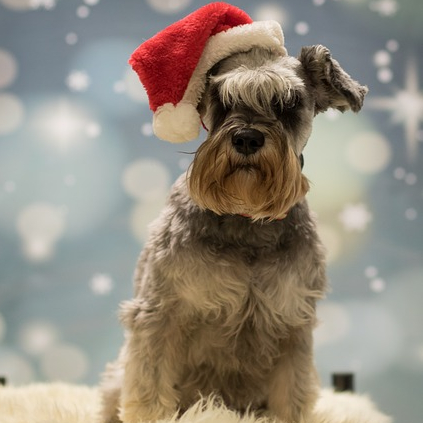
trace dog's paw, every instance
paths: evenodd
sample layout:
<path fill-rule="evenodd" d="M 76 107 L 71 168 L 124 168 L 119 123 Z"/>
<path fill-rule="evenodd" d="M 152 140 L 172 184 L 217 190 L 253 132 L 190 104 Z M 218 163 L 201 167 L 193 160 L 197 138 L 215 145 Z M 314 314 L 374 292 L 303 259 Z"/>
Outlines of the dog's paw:
<path fill-rule="evenodd" d="M 142 423 L 155 422 L 155 421 L 171 417 L 176 410 L 169 410 L 163 407 L 159 406 L 155 407 L 153 406 L 146 406 L 143 404 L 134 401 L 130 402 L 128 401 L 122 405 L 119 417 L 123 423 Z"/>

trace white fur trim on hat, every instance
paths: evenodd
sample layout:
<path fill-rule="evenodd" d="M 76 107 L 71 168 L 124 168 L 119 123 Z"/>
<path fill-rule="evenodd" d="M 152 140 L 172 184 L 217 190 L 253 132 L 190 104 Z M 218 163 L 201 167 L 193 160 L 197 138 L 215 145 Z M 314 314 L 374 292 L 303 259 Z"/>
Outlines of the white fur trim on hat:
<path fill-rule="evenodd" d="M 157 108 L 157 109 L 153 116 L 153 129 L 156 136 L 161 139 L 176 143 L 186 142 L 197 138 L 199 135 L 201 124 L 201 120 L 196 108 L 193 104 L 182 101 L 174 106 L 172 103 L 167 103 Z"/>

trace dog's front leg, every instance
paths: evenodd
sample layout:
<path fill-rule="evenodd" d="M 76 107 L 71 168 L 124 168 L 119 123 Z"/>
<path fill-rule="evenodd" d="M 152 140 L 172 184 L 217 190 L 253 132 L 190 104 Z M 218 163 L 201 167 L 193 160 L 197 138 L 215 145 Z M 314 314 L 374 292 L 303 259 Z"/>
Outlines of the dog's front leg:
<path fill-rule="evenodd" d="M 318 391 L 318 380 L 313 361 L 312 346 L 312 330 L 311 325 L 298 328 L 291 329 L 291 333 L 289 338 L 284 345 L 283 353 L 278 362 L 270 379 L 268 405 L 270 411 L 285 423 L 307 423 L 309 420 L 309 415 L 314 405 Z"/>
<path fill-rule="evenodd" d="M 170 416 L 177 411 L 179 396 L 177 388 L 180 370 L 182 366 L 182 332 L 171 315 L 160 310 L 154 310 L 138 306 L 134 301 L 124 304 L 122 315 L 122 320 L 129 330 L 125 348 L 125 366 L 120 405 L 120 419 L 125 423 L 138 423 L 159 420 Z"/>

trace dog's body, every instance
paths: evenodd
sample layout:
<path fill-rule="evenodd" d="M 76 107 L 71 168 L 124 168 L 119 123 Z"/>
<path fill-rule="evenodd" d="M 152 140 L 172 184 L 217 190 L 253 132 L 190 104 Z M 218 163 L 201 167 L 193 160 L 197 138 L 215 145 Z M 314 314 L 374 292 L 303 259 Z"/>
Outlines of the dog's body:
<path fill-rule="evenodd" d="M 313 361 L 312 332 L 315 322 L 315 302 L 324 295 L 326 287 L 324 254 L 304 197 L 308 189 L 308 182 L 301 172 L 300 156 L 309 136 L 314 115 L 330 107 L 359 111 L 367 90 L 347 76 L 323 46 L 302 49 L 300 58 L 281 57 L 259 48 L 227 58 L 211 70 L 207 87 L 199 108 L 204 121 L 210 131 L 207 139 L 198 150 L 191 169 L 175 183 L 164 211 L 152 227 L 150 238 L 139 260 L 135 280 L 135 298 L 122 304 L 121 319 L 127 331 L 127 338 L 118 360 L 108 367 L 103 385 L 104 403 L 103 422 L 136 423 L 147 420 L 156 420 L 186 409 L 202 396 L 217 393 L 229 407 L 239 411 L 265 409 L 286 423 L 304 423 L 314 404 L 318 387 Z"/>

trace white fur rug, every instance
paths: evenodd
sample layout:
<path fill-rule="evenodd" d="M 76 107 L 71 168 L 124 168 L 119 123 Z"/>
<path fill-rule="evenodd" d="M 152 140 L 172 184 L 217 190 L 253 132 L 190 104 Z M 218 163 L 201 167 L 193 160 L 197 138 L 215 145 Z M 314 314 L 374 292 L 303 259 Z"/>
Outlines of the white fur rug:
<path fill-rule="evenodd" d="M 54 383 L 50 384 L 37 384 L 19 387 L 0 387 L 0 423 L 95 423 L 100 403 L 99 393 L 96 388 L 81 386 Z M 316 406 L 312 420 L 306 423 L 392 423 L 391 419 L 377 410 L 373 403 L 366 397 L 348 393 L 334 393 L 329 390 L 323 390 Z M 179 419 L 178 423 L 264 423 L 269 421 L 264 418 L 259 419 L 252 416 L 239 416 L 235 413 L 210 401 L 202 403 L 198 403 L 190 409 Z M 165 422 L 160 423 L 175 423 L 176 417 Z"/>

